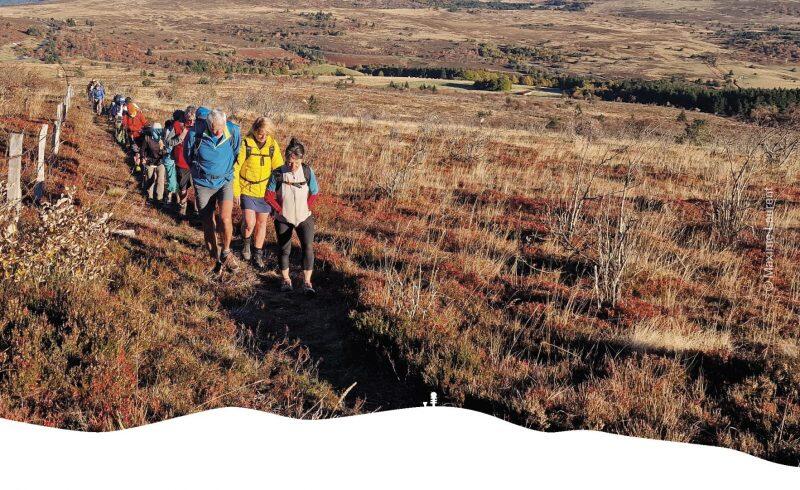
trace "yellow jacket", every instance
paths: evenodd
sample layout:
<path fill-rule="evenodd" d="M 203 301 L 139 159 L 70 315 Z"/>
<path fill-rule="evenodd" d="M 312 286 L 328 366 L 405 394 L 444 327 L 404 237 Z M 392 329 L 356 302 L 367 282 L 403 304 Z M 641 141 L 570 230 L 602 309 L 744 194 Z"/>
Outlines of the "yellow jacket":
<path fill-rule="evenodd" d="M 252 136 L 246 136 L 240 146 L 240 151 L 234 169 L 233 189 L 236 196 L 243 195 L 252 197 L 263 198 L 272 170 L 280 167 L 285 163 L 277 142 L 269 135 L 264 145 L 260 147 Z"/>

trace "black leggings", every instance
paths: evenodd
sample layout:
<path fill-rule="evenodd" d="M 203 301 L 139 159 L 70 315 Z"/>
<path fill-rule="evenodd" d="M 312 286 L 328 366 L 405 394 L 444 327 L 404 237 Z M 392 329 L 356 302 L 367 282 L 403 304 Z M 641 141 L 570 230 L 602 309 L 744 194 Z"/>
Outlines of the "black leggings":
<path fill-rule="evenodd" d="M 301 244 L 302 253 L 303 271 L 313 270 L 314 260 L 313 242 L 314 240 L 314 220 L 313 216 L 309 216 L 308 218 L 296 226 L 277 220 L 274 221 L 277 237 L 277 249 L 281 271 L 289 268 L 289 261 L 291 249 L 292 230 L 295 230 L 299 239 Z"/>

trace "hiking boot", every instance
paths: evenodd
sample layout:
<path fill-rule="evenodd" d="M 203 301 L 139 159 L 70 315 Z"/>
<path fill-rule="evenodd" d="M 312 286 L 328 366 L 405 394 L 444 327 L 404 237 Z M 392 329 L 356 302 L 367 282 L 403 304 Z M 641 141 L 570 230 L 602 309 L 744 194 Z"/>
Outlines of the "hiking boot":
<path fill-rule="evenodd" d="M 283 281 L 281 285 L 280 290 L 282 292 L 290 292 L 294 289 L 293 288 L 291 281 Z"/>
<path fill-rule="evenodd" d="M 316 292 L 312 285 L 307 283 L 304 283 L 302 289 L 303 293 L 309 296 L 313 296 L 316 295 Z"/>
<path fill-rule="evenodd" d="M 210 274 L 218 274 L 221 272 L 223 265 L 221 261 L 217 260 L 214 267 L 213 268 L 210 272 Z"/>
<path fill-rule="evenodd" d="M 251 249 L 251 245 L 252 237 L 243 238 L 242 259 L 246 261 L 250 261 L 252 257 Z"/>
<path fill-rule="evenodd" d="M 263 249 L 255 249 L 254 258 L 254 263 L 255 265 L 258 270 L 262 270 L 266 267 L 263 255 Z"/>
<path fill-rule="evenodd" d="M 235 272 L 239 269 L 239 265 L 237 259 L 233 255 L 230 250 L 222 252 L 220 257 L 220 261 L 227 270 L 231 272 Z"/>

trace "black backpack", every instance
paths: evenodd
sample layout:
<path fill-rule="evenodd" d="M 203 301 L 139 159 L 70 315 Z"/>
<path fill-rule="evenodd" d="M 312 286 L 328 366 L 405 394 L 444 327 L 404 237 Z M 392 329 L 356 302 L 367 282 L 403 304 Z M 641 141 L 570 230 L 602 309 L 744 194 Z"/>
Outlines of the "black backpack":
<path fill-rule="evenodd" d="M 309 183 L 311 179 L 311 167 L 307 164 L 303 162 L 302 167 L 305 182 L 298 182 L 286 183 L 292 185 L 299 188 Z M 280 171 L 280 169 L 276 169 L 273 173 L 275 177 L 276 187 L 276 191 L 279 191 L 281 186 L 284 182 L 283 181 L 283 172 Z"/>

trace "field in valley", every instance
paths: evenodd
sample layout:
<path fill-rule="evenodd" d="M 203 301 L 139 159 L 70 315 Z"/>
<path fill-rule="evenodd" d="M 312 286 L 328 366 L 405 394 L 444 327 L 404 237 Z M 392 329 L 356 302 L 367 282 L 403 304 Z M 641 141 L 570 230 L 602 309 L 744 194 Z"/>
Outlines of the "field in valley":
<path fill-rule="evenodd" d="M 775 123 L 775 113 L 745 121 L 647 105 L 572 99 L 550 92 L 493 93 L 458 87 L 461 82 L 329 73 L 289 47 L 314 45 L 329 65 L 402 64 L 505 70 L 505 59 L 482 55 L 478 45 L 524 44 L 539 49 L 535 66 L 608 76 L 669 75 L 722 78 L 731 66 L 741 84 L 796 86 L 787 58 L 753 62 L 751 46 L 727 47 L 714 33 L 719 25 L 793 27 L 793 2 L 777 2 L 744 25 L 729 13 L 731 2 L 640 2 L 597 1 L 584 11 L 432 9 L 415 2 L 379 2 L 392 8 L 362 9 L 345 3 L 227 7 L 177 8 L 169 19 L 147 1 L 133 18 L 108 2 L 80 1 L 0 9 L 0 22 L 13 27 L 0 36 L 0 150 L 9 131 L 26 130 L 29 143 L 39 122 L 48 122 L 68 80 L 81 91 L 90 77 L 105 81 L 109 93 L 132 95 L 154 121 L 190 103 L 222 107 L 245 129 L 257 115 L 268 114 L 276 121 L 279 142 L 296 135 L 306 142 L 325 195 L 318 210 L 321 295 L 310 303 L 276 296 L 277 274 L 249 270 L 226 280 L 209 279 L 197 224 L 146 206 L 122 151 L 113 144 L 107 123 L 78 102 L 67 123 L 63 153 L 51 162 L 50 200 L 74 187 L 76 221 L 113 213 L 107 227 L 137 230 L 135 239 L 108 237 L 100 224 L 89 238 L 49 229 L 64 240 L 86 240 L 87 248 L 77 253 L 77 278 L 52 265 L 52 257 L 5 238 L 0 250 L 8 251 L 0 297 L 0 417 L 83 430 L 113 430 L 220 406 L 245 406 L 300 417 L 325 417 L 418 405 L 435 389 L 444 403 L 476 409 L 540 430 L 596 429 L 635 436 L 720 445 L 793 466 L 800 463 L 800 187 L 797 125 Z M 187 59 L 241 61 L 259 59 L 286 68 L 286 75 L 187 70 Z M 39 213 L 27 206 L 20 227 L 46 244 Z M 51 273 L 45 282 L 19 271 L 26 260 Z M 48 37 L 62 64 L 41 62 Z M 47 31 L 49 19 L 74 19 L 75 27 Z M 714 66 L 696 54 L 718 53 Z M 333 20 L 303 14 L 333 12 Z M 676 10 L 690 3 L 697 15 Z M 736 2 L 745 13 L 756 3 Z"/>

